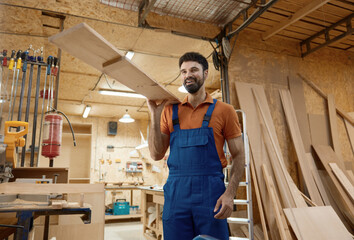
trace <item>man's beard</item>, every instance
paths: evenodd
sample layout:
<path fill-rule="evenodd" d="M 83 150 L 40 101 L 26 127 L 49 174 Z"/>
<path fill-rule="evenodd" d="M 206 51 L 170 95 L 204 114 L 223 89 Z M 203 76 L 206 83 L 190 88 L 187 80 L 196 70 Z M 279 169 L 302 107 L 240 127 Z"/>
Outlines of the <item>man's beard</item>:
<path fill-rule="evenodd" d="M 200 89 L 204 82 L 204 78 L 203 76 L 203 81 L 196 81 L 198 80 L 194 77 L 190 77 L 186 79 L 183 84 L 185 88 L 188 92 L 188 93 L 193 94 L 195 93 Z M 186 85 L 185 82 L 190 79 L 194 81 L 194 83 L 192 84 Z"/>

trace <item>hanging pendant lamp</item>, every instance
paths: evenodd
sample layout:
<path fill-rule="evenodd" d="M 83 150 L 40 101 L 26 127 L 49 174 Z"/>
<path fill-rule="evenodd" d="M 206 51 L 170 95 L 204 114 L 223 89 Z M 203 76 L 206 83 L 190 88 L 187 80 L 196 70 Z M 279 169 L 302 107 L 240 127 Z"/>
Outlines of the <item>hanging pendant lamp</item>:
<path fill-rule="evenodd" d="M 131 123 L 135 121 L 128 113 L 128 111 L 126 108 L 126 114 L 124 114 L 122 118 L 119 119 L 120 122 L 125 123 Z"/>

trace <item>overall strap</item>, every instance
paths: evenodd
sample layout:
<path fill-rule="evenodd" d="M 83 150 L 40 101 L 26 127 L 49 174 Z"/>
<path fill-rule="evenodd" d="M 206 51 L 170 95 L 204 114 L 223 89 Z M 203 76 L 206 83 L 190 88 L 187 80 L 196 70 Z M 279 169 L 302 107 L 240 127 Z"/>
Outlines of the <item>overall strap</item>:
<path fill-rule="evenodd" d="M 174 130 L 180 130 L 180 127 L 178 115 L 178 104 L 173 104 L 173 110 L 172 121 Z"/>
<path fill-rule="evenodd" d="M 216 99 L 213 99 L 213 104 L 209 105 L 208 109 L 203 119 L 202 127 L 208 127 L 211 117 L 213 111 L 215 107 L 215 105 L 217 101 Z"/>

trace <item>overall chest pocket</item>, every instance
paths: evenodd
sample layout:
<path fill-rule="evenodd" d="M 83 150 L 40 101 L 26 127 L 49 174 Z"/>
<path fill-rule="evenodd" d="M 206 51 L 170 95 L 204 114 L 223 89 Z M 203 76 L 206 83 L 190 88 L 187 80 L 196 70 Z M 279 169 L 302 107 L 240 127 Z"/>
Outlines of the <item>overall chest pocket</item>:
<path fill-rule="evenodd" d="M 180 164 L 184 166 L 195 166 L 203 168 L 203 164 L 207 161 L 208 149 L 208 136 L 201 131 L 194 131 L 186 132 L 188 131 L 182 133 L 179 137 L 178 145 L 179 145 Z"/>

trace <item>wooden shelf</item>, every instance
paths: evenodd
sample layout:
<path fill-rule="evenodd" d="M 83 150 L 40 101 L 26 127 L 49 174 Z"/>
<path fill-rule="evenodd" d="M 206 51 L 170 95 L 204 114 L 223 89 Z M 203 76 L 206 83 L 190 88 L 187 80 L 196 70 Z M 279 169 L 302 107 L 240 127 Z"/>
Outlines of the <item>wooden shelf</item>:
<path fill-rule="evenodd" d="M 90 183 L 90 178 L 69 178 L 69 183 Z"/>
<path fill-rule="evenodd" d="M 75 135 L 78 134 L 91 134 L 92 132 L 92 124 L 73 123 L 72 123 L 72 127 L 74 131 Z M 71 130 L 69 125 L 68 123 L 64 123 L 63 126 L 63 133 L 70 133 L 71 135 Z"/>
<path fill-rule="evenodd" d="M 140 218 L 144 216 L 141 214 L 130 214 L 128 215 L 105 215 L 105 219 L 106 221 L 109 220 L 127 219 L 129 219 Z"/>

